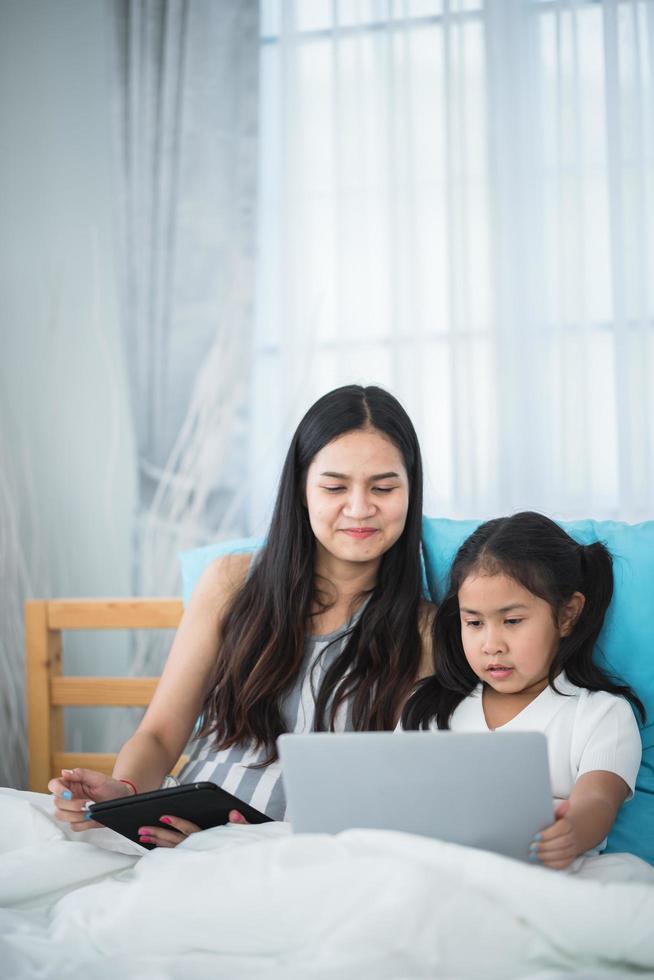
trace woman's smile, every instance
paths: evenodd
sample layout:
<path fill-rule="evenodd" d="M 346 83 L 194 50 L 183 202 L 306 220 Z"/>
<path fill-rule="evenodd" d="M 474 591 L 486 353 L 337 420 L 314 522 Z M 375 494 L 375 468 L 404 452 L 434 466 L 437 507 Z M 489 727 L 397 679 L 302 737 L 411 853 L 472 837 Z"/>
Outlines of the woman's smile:
<path fill-rule="evenodd" d="M 343 532 L 356 539 L 366 539 L 377 533 L 377 528 L 355 527 L 351 527 L 349 528 L 342 528 Z"/>

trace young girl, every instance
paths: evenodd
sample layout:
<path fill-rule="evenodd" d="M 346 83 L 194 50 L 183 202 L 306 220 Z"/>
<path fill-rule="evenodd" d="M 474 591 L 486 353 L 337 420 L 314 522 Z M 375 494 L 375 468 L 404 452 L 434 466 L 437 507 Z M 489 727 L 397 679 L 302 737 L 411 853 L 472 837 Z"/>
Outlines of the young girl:
<path fill-rule="evenodd" d="M 181 782 L 211 780 L 275 819 L 284 819 L 285 801 L 274 741 L 284 731 L 392 729 L 417 678 L 431 669 L 430 643 L 427 606 L 421 599 L 420 541 L 422 502 L 422 467 L 416 433 L 405 411 L 392 395 L 376 387 L 347 386 L 328 393 L 311 407 L 298 426 L 285 460 L 267 542 L 254 560 L 242 555 L 216 561 L 203 575 L 185 613 L 153 700 L 136 732 L 119 753 L 112 778 L 87 770 L 67 771 L 48 785 L 56 798 L 56 816 L 78 831 L 94 826 L 82 814 L 86 800 L 100 801 L 159 787 L 189 740 L 199 715 L 203 724 Z M 170 847 L 199 828 L 171 814 L 162 813 L 160 825 L 141 828 L 142 841 Z"/>
<path fill-rule="evenodd" d="M 632 796 L 641 757 L 641 740 L 630 702 L 644 720 L 644 707 L 629 687 L 619 684 L 593 661 L 593 652 L 613 590 L 611 555 L 601 543 L 580 546 L 554 522 L 539 514 L 526 512 L 484 523 L 461 546 L 452 565 L 450 587 L 434 623 L 434 675 L 421 683 L 403 711 L 403 728 L 448 728 L 457 732 L 538 730 L 546 733 L 556 818 L 531 844 L 529 859 L 555 869 L 569 868 L 579 856 L 601 851 L 621 804 Z"/>

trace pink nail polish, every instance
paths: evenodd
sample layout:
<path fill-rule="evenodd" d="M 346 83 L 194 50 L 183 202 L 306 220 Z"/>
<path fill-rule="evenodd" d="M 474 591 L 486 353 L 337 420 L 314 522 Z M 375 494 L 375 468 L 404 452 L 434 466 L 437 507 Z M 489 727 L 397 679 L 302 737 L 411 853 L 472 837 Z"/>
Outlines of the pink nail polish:
<path fill-rule="evenodd" d="M 153 839 L 151 837 L 147 836 L 140 836 L 139 838 L 139 842 L 142 843 L 154 843 Z"/>
<path fill-rule="evenodd" d="M 172 824 L 172 821 L 170 817 L 166 816 L 163 816 L 159 818 L 159 819 L 161 823 L 170 824 Z"/>
<path fill-rule="evenodd" d="M 138 830 L 138 834 L 141 835 L 149 835 L 150 831 L 148 827 L 140 827 Z"/>

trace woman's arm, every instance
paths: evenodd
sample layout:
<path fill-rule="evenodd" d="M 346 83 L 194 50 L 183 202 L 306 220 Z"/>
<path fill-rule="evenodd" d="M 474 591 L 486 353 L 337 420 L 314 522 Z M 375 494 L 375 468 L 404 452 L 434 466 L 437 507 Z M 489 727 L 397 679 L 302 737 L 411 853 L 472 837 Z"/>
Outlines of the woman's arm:
<path fill-rule="evenodd" d="M 58 799 L 55 815 L 59 819 L 68 821 L 73 829 L 88 829 L 92 824 L 79 818 L 86 802 L 109 799 L 132 792 L 129 782 L 142 792 L 158 788 L 177 760 L 193 731 L 212 677 L 220 642 L 221 623 L 226 609 L 245 579 L 251 555 L 240 554 L 218 559 L 205 570 L 194 591 L 176 634 L 169 656 L 152 700 L 136 732 L 119 751 L 112 778 L 89 770 L 74 770 L 51 782 L 48 786 Z M 64 793 L 70 794 L 71 799 L 64 799 Z"/>
<path fill-rule="evenodd" d="M 245 580 L 251 554 L 227 556 L 211 564 L 201 577 L 181 621 L 164 669 L 152 700 L 134 735 L 125 744 L 118 755 L 113 774 L 115 778 L 127 777 L 142 791 L 158 788 L 166 774 L 171 770 L 189 739 L 201 710 L 215 665 L 220 641 L 220 629 L 225 609 Z"/>
<path fill-rule="evenodd" d="M 606 838 L 614 823 L 619 809 L 630 793 L 629 785 L 619 776 L 609 771 L 594 771 L 583 774 L 576 782 L 568 799 L 556 808 L 556 822 L 546 829 L 532 845 L 532 854 L 549 868 L 565 869 L 579 856 L 597 845 Z"/>

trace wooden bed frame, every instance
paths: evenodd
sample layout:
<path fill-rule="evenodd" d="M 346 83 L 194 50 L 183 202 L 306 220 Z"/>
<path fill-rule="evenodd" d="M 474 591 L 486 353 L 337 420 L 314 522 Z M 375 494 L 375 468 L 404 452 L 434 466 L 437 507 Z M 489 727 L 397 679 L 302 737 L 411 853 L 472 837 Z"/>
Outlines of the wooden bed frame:
<path fill-rule="evenodd" d="M 180 598 L 81 599 L 30 600 L 25 606 L 26 693 L 28 722 L 29 790 L 46 793 L 48 781 L 63 768 L 86 767 L 111 774 L 115 760 L 115 754 L 65 752 L 64 742 L 64 708 L 68 706 L 146 706 L 150 701 L 157 683 L 158 677 L 120 677 L 64 676 L 62 672 L 62 632 L 70 630 L 176 629 L 184 609 Z"/>

